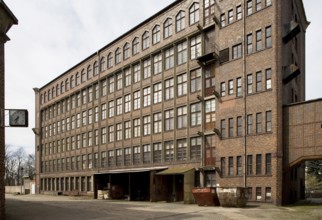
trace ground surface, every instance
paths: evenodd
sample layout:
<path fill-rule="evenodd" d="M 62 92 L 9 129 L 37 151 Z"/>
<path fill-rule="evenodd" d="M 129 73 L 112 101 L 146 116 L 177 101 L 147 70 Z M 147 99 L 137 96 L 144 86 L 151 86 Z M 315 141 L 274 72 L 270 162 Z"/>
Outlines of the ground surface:
<path fill-rule="evenodd" d="M 173 219 L 178 220 L 204 220 L 208 219 L 223 220 L 243 220 L 266 219 L 271 219 L 278 220 L 282 219 L 289 220 L 322 220 L 322 203 L 319 204 L 305 203 L 301 205 L 282 207 L 278 207 L 268 204 L 263 204 L 251 203 L 245 208 L 202 207 L 197 205 L 185 205 L 181 203 L 167 203 L 159 202 L 157 203 L 143 202 L 116 201 L 87 199 L 80 197 L 52 196 L 40 195 L 10 195 L 6 194 L 6 206 L 7 220 L 74 220 L 72 219 L 81 220 L 87 219 L 94 220 L 110 220 L 114 219 L 123 220 L 129 219 L 132 220 L 165 219 L 169 220 Z"/>

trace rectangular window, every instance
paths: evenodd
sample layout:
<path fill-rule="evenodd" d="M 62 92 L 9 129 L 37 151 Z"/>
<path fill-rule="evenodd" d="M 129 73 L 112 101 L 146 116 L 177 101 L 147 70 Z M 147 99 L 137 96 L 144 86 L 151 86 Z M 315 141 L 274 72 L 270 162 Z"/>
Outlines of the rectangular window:
<path fill-rule="evenodd" d="M 108 131 L 109 133 L 108 132 L 109 139 L 109 143 L 114 142 L 114 126 L 112 125 L 107 128 L 109 129 Z"/>
<path fill-rule="evenodd" d="M 236 85 L 237 89 L 237 94 L 236 92 L 237 97 L 241 97 L 242 95 L 242 79 L 241 78 L 237 78 L 236 84 L 238 85 Z"/>
<path fill-rule="evenodd" d="M 228 160 L 229 158 L 228 165 L 228 175 L 231 176 L 232 176 L 234 172 L 233 173 L 234 168 L 233 161 L 233 157 L 229 157 Z"/>
<path fill-rule="evenodd" d="M 271 199 L 271 187 L 266 187 L 265 190 L 265 199 L 266 201 L 270 201 Z"/>
<path fill-rule="evenodd" d="M 129 147 L 125 148 L 124 149 L 124 165 L 131 165 L 131 155 L 132 151 L 131 153 L 131 148 Z"/>
<path fill-rule="evenodd" d="M 133 104 L 134 110 L 140 109 L 141 102 L 140 101 L 140 91 L 137 91 L 133 93 L 134 99 L 134 106 Z"/>
<path fill-rule="evenodd" d="M 228 120 L 229 126 L 229 134 L 228 132 L 229 136 L 229 137 L 233 137 L 234 131 L 234 122 L 233 118 L 229 118 L 229 122 Z"/>
<path fill-rule="evenodd" d="M 107 82 L 105 79 L 101 81 L 101 92 L 102 96 L 106 96 L 107 92 Z"/>
<path fill-rule="evenodd" d="M 262 72 L 260 71 L 256 73 L 256 92 L 258 92 L 262 91 Z"/>
<path fill-rule="evenodd" d="M 127 94 L 129 95 L 125 95 L 124 98 L 124 112 L 126 113 L 131 111 L 131 94 Z"/>
<path fill-rule="evenodd" d="M 178 107 L 177 110 L 177 128 L 179 129 L 188 127 L 187 126 L 187 107 L 185 106 L 181 107 Z"/>
<path fill-rule="evenodd" d="M 117 125 L 116 123 L 116 141 L 121 141 L 123 138 L 122 131 L 123 133 L 122 127 L 122 123 L 118 123 Z"/>
<path fill-rule="evenodd" d="M 143 127 L 144 125 L 143 130 L 143 134 L 144 136 L 152 134 L 151 133 L 151 117 L 150 115 L 148 116 L 144 116 L 143 119 Z"/>
<path fill-rule="evenodd" d="M 256 175 L 261 175 L 262 173 L 262 156 L 261 154 L 257 154 L 256 157 Z"/>
<path fill-rule="evenodd" d="M 121 115 L 123 113 L 122 108 L 123 104 L 122 101 L 122 97 L 121 97 L 117 99 L 116 100 L 116 115 Z"/>
<path fill-rule="evenodd" d="M 252 200 L 253 199 L 252 192 L 252 190 L 253 192 L 252 187 L 248 187 L 247 192 L 248 190 L 248 201 Z"/>
<path fill-rule="evenodd" d="M 216 100 L 214 99 L 210 99 L 212 100 L 206 100 L 205 103 L 205 109 L 206 119 L 206 123 L 215 122 L 216 120 L 216 116 L 215 112 L 216 110 L 216 106 L 215 104 Z"/>
<path fill-rule="evenodd" d="M 124 122 L 124 139 L 130 139 L 131 137 L 131 121 L 128 121 Z"/>
<path fill-rule="evenodd" d="M 253 53 L 253 44 L 252 43 L 253 39 L 252 34 L 248 34 L 247 37 L 247 54 L 249 54 Z"/>
<path fill-rule="evenodd" d="M 201 56 L 202 47 L 201 46 L 201 35 L 197 35 L 197 36 L 191 38 L 190 43 L 190 52 L 191 60 L 195 59 L 200 56 Z"/>
<path fill-rule="evenodd" d="M 108 78 L 109 84 L 109 92 L 110 94 L 114 92 L 115 88 L 114 90 L 114 77 L 113 76 Z"/>
<path fill-rule="evenodd" d="M 172 47 L 170 48 L 165 50 L 165 70 L 167 70 L 174 67 L 174 48 Z"/>
<path fill-rule="evenodd" d="M 141 68 L 140 63 L 133 66 L 133 82 L 136 83 L 140 81 L 141 79 Z"/>
<path fill-rule="evenodd" d="M 237 136 L 242 136 L 242 118 L 243 117 L 239 116 L 237 118 Z"/>
<path fill-rule="evenodd" d="M 201 90 L 201 69 L 197 69 L 190 72 L 190 87 L 191 93 L 193 93 Z"/>
<path fill-rule="evenodd" d="M 271 154 L 269 153 L 267 154 L 266 155 L 266 159 L 265 157 L 266 162 L 264 163 L 266 163 L 265 166 L 265 174 L 267 175 L 271 175 Z"/>
<path fill-rule="evenodd" d="M 153 132 L 154 134 L 159 133 L 163 132 L 162 131 L 162 113 L 155 113 L 153 116 L 153 128 L 154 128 Z"/>
<path fill-rule="evenodd" d="M 138 119 L 134 119 L 133 122 L 134 130 L 133 134 L 135 138 L 138 137 L 142 136 L 141 135 L 141 121 L 139 117 Z"/>
<path fill-rule="evenodd" d="M 122 158 L 122 149 L 116 149 L 116 166 L 121 166 L 123 161 Z"/>
<path fill-rule="evenodd" d="M 88 112 L 88 124 L 92 124 L 93 122 L 93 113 L 92 109 L 89 109 Z M 74 126 L 73 124 L 75 124 L 75 118 L 74 116 L 72 117 L 72 126 L 75 127 L 75 125 Z"/>
<path fill-rule="evenodd" d="M 247 75 L 247 92 L 248 94 L 252 94 L 253 92 L 253 79 L 252 74 L 248 74 L 250 75 Z"/>
<path fill-rule="evenodd" d="M 271 69 L 266 69 L 265 73 L 266 81 L 266 90 L 272 89 L 272 74 Z"/>
<path fill-rule="evenodd" d="M 125 78 L 125 87 L 130 86 L 132 82 L 131 68 L 128 68 L 124 70 Z"/>
<path fill-rule="evenodd" d="M 187 140 L 185 139 L 179 139 L 181 140 L 177 140 L 177 153 L 176 151 L 177 156 L 177 160 L 179 161 L 183 161 L 187 160 Z"/>
<path fill-rule="evenodd" d="M 236 7 L 236 19 L 238 20 L 242 19 L 242 6 L 240 5 Z"/>
<path fill-rule="evenodd" d="M 263 31 L 259 30 L 257 31 L 256 32 L 256 51 L 258 51 L 262 50 L 262 32 Z"/>
<path fill-rule="evenodd" d="M 265 47 L 268 48 L 272 47 L 272 31 L 271 26 L 269 26 L 265 28 Z"/>
<path fill-rule="evenodd" d="M 108 166 L 111 167 L 115 165 L 114 158 L 114 150 L 109 150 L 108 153 Z"/>
<path fill-rule="evenodd" d="M 192 139 L 191 137 L 190 144 L 190 160 L 195 161 L 199 161 L 201 158 L 201 141 L 202 141 L 201 137 L 193 137 Z"/>
<path fill-rule="evenodd" d="M 237 59 L 242 57 L 242 44 L 238 44 L 238 45 L 233 46 L 232 50 L 233 49 L 232 59 Z"/>
<path fill-rule="evenodd" d="M 101 167 L 106 167 L 106 151 L 102 151 L 104 152 L 101 152 Z"/>
<path fill-rule="evenodd" d="M 237 156 L 237 171 L 236 169 L 237 173 L 235 173 L 239 176 L 241 176 L 243 172 L 242 169 L 242 157 L 241 156 Z"/>
<path fill-rule="evenodd" d="M 228 83 L 228 95 L 232 95 L 234 90 L 234 86 L 232 85 L 234 85 L 233 80 L 229 80 Z"/>
<path fill-rule="evenodd" d="M 258 201 L 262 200 L 261 189 L 261 187 L 256 187 L 256 200 Z"/>
<path fill-rule="evenodd" d="M 146 79 L 150 77 L 151 75 L 151 60 L 149 59 L 147 59 L 143 61 L 143 78 Z"/>
<path fill-rule="evenodd" d="M 101 119 L 104 120 L 106 119 L 107 113 L 106 103 L 105 103 L 101 105 Z"/>
<path fill-rule="evenodd" d="M 112 117 L 114 117 L 114 101 L 110 101 L 108 104 L 109 111 L 109 115 L 110 119 Z"/>
<path fill-rule="evenodd" d="M 156 55 L 153 58 L 153 65 L 154 75 L 158 74 L 162 72 L 162 54 L 160 53 Z"/>
<path fill-rule="evenodd" d="M 205 86 L 206 88 L 215 87 L 215 75 L 213 70 L 212 72 L 210 66 L 206 66 L 208 67 L 205 67 Z"/>
<path fill-rule="evenodd" d="M 222 82 L 221 85 L 221 97 L 224 97 L 226 94 L 226 89 L 225 82 Z"/>
<path fill-rule="evenodd" d="M 256 133 L 261 133 L 262 131 L 262 113 L 257 113 L 256 116 Z"/>
<path fill-rule="evenodd" d="M 143 145 L 143 163 L 150 163 L 151 161 L 151 145 L 149 144 L 145 145 Z"/>
<path fill-rule="evenodd" d="M 215 0 L 205 0 L 204 3 L 204 19 L 205 25 L 207 25 L 211 23 L 213 21 L 212 18 L 214 14 L 215 10 Z"/>
<path fill-rule="evenodd" d="M 261 0 L 256 0 L 256 11 L 262 10 L 261 9 Z"/>
<path fill-rule="evenodd" d="M 88 144 L 89 148 L 91 146 L 93 146 L 93 133 L 94 132 L 90 131 L 88 133 Z"/>
<path fill-rule="evenodd" d="M 191 104 L 190 109 L 190 120 L 192 128 L 194 126 L 201 125 L 201 103 L 194 103 L 196 104 Z"/>
<path fill-rule="evenodd" d="M 143 107 L 146 107 L 151 105 L 151 87 L 147 87 L 143 89 Z"/>
<path fill-rule="evenodd" d="M 247 1 L 247 15 L 251 15 L 253 11 L 252 7 L 253 9 L 253 4 L 252 0 L 248 0 L 250 1 Z"/>
<path fill-rule="evenodd" d="M 183 42 L 178 44 L 177 47 L 177 64 L 179 65 L 183 64 L 187 62 L 187 42 L 185 41 Z"/>
<path fill-rule="evenodd" d="M 168 110 L 166 110 L 164 114 L 165 119 L 164 120 L 164 127 L 165 131 L 169 131 L 174 129 L 174 110 L 172 109 Z"/>
<path fill-rule="evenodd" d="M 187 74 L 185 73 L 186 74 L 182 74 L 178 76 L 177 77 L 177 95 L 178 97 L 183 96 L 187 94 Z"/>
<path fill-rule="evenodd" d="M 174 80 L 175 79 L 171 78 L 167 80 L 165 80 L 165 100 L 173 99 L 174 97 Z"/>
<path fill-rule="evenodd" d="M 154 143 L 153 146 L 153 161 L 154 163 L 158 163 L 162 161 L 162 144 L 160 143 Z"/>
<path fill-rule="evenodd" d="M 231 24 L 232 23 L 234 19 L 233 10 L 229 10 L 228 13 L 228 24 Z"/>
<path fill-rule="evenodd" d="M 247 155 L 247 175 L 253 175 L 253 156 L 251 155 Z"/>
<path fill-rule="evenodd" d="M 160 82 L 161 83 L 154 84 L 153 87 L 153 102 L 154 104 L 161 103 L 162 101 L 162 83 Z"/>
<path fill-rule="evenodd" d="M 252 126 L 253 122 L 252 121 L 252 115 L 250 114 L 251 115 L 247 115 L 247 134 L 252 134 Z"/>
<path fill-rule="evenodd" d="M 118 73 L 116 75 L 117 86 L 117 90 L 121 90 L 123 87 L 123 77 L 122 72 Z"/>
<path fill-rule="evenodd" d="M 271 132 L 272 130 L 272 115 L 271 111 L 267 111 L 266 114 L 266 132 Z"/>
<path fill-rule="evenodd" d="M 221 122 L 221 137 L 224 138 L 226 137 L 226 123 L 225 119 L 222 119 Z"/>
<path fill-rule="evenodd" d="M 174 145 L 173 141 L 166 141 L 165 143 L 164 141 L 165 150 L 164 154 L 165 160 L 166 162 L 171 161 L 175 160 L 174 159 Z"/>
<path fill-rule="evenodd" d="M 272 1 L 270 0 L 266 0 L 266 6 L 270 6 L 272 3 Z"/>
<path fill-rule="evenodd" d="M 221 175 L 224 176 L 226 175 L 226 164 L 225 157 L 221 157 L 221 161 L 220 159 L 221 165 Z"/>
<path fill-rule="evenodd" d="M 140 164 L 141 160 L 141 148 L 138 146 L 134 147 L 133 148 L 133 164 L 135 165 Z"/>
<path fill-rule="evenodd" d="M 220 20 L 221 27 L 225 27 L 226 25 L 226 17 L 224 12 L 222 15 L 221 13 Z"/>

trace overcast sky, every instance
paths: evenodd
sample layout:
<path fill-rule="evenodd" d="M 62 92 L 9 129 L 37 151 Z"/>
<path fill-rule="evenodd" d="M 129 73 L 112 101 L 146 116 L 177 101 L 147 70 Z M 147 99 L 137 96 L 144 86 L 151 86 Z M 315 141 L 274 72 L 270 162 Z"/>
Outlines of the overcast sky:
<path fill-rule="evenodd" d="M 54 0 L 4 0 L 19 21 L 18 26 L 13 26 L 8 33 L 11 40 L 6 43 L 6 109 L 28 109 L 30 119 L 29 128 L 6 128 L 6 143 L 15 147 L 24 147 L 28 153 L 34 153 L 34 135 L 31 129 L 34 125 L 35 117 L 34 105 L 35 95 L 32 88 L 41 87 L 110 42 L 174 1 L 173 0 Z M 317 63 L 322 61 L 322 17 L 321 13 L 322 5 L 322 0 L 303 0 L 305 6 L 307 17 L 311 23 L 307 31 L 306 64 L 306 99 L 313 99 L 322 97 L 322 72 Z"/>

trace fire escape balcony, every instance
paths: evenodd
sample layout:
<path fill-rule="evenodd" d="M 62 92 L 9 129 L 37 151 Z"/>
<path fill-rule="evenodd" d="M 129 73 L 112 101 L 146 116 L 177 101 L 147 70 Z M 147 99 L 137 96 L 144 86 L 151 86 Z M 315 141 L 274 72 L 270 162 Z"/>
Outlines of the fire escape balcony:
<path fill-rule="evenodd" d="M 283 68 L 283 83 L 286 84 L 287 84 L 295 78 L 301 73 L 299 68 L 294 64 L 291 64 L 291 65 L 284 67 Z"/>
<path fill-rule="evenodd" d="M 301 32 L 301 31 L 299 23 L 296 22 L 292 20 L 290 23 L 284 25 L 284 29 L 283 42 L 285 44 L 289 42 L 291 40 L 298 34 Z"/>

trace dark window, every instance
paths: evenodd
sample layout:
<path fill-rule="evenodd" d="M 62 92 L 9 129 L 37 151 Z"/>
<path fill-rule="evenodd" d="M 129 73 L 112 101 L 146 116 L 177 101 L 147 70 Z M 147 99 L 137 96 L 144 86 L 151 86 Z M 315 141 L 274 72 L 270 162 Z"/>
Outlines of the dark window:
<path fill-rule="evenodd" d="M 262 113 L 257 113 L 256 116 L 256 133 L 261 133 L 262 131 Z"/>
<path fill-rule="evenodd" d="M 253 175 L 253 156 L 251 155 L 247 155 L 247 175 Z"/>
<path fill-rule="evenodd" d="M 219 53 L 219 57 L 220 63 L 223 63 L 229 61 L 229 48 L 227 48 L 225 49 L 220 51 Z"/>
<path fill-rule="evenodd" d="M 266 164 L 265 171 L 266 175 L 271 175 L 271 154 L 269 153 L 267 154 L 266 155 Z"/>
<path fill-rule="evenodd" d="M 262 156 L 261 154 L 257 154 L 256 157 L 256 175 L 261 175 L 262 173 Z"/>

